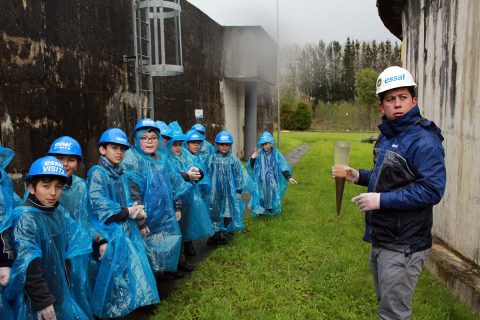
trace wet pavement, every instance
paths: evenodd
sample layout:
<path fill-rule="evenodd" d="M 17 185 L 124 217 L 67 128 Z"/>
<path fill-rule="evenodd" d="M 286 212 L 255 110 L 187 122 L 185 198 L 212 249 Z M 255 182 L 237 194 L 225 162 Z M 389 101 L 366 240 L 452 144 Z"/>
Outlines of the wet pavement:
<path fill-rule="evenodd" d="M 180 283 L 179 281 L 189 276 L 189 273 L 185 272 L 183 278 L 177 279 L 169 279 L 162 277 L 157 280 L 157 285 L 161 301 L 162 300 L 167 299 L 177 288 Z M 207 245 L 206 240 L 193 241 L 193 245 L 197 254 L 192 257 L 186 257 L 186 262 L 196 265 L 205 259 L 209 252 L 217 247 L 216 245 Z M 303 145 L 291 151 L 285 155 L 288 164 L 292 167 L 302 158 L 309 149 L 309 145 Z M 143 310 L 138 310 L 130 314 L 127 319 L 144 320 L 149 319 L 152 312 L 152 308 L 146 308 Z M 249 215 L 250 211 L 247 209 L 244 215 Z M 248 203 L 248 197 L 244 198 L 245 203 Z"/>

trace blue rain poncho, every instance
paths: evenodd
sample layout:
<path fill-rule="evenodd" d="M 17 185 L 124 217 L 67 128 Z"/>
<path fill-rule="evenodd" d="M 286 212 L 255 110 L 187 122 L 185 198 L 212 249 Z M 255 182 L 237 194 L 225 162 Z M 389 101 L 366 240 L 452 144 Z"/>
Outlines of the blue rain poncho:
<path fill-rule="evenodd" d="M 12 226 L 12 214 L 15 204 L 15 194 L 13 190 L 12 182 L 5 170 L 5 169 L 15 154 L 11 149 L 5 148 L 0 146 L 0 234 Z M 2 315 L 2 319 L 8 320 L 13 318 L 13 314 L 8 303 L 4 299 L 2 293 L 3 289 L 0 285 L 0 315 Z"/>
<path fill-rule="evenodd" d="M 269 152 L 265 152 L 262 147 L 261 140 L 257 144 L 258 155 L 256 158 L 253 168 L 250 159 L 247 161 L 247 170 L 251 176 L 255 186 L 255 191 L 253 192 L 249 202 L 249 206 L 254 217 L 260 214 L 273 215 L 278 215 L 281 211 L 282 199 L 287 188 L 288 182 L 282 173 L 287 171 L 291 174 L 291 169 L 287 163 L 283 155 L 276 148 L 274 141 L 272 142 L 272 148 Z"/>
<path fill-rule="evenodd" d="M 239 159 L 232 154 L 231 147 L 227 154 L 220 153 L 216 147 L 216 152 L 207 158 L 205 166 L 211 179 L 211 187 L 209 199 L 209 205 L 210 215 L 215 232 L 237 232 L 243 230 L 244 226 L 243 221 L 243 217 L 245 205 L 242 199 L 239 199 L 238 194 L 251 192 L 252 186 L 252 182 L 246 170 L 243 166 Z M 224 218 L 232 218 L 231 222 L 228 226 L 224 226 Z"/>
<path fill-rule="evenodd" d="M 215 148 L 209 141 L 205 140 L 204 139 L 201 143 L 200 148 L 197 155 L 200 159 L 202 163 L 205 163 L 209 156 L 215 153 Z"/>
<path fill-rule="evenodd" d="M 86 254 L 85 248 L 81 245 L 88 238 L 87 234 L 78 229 L 75 222 L 60 204 L 54 211 L 48 211 L 29 206 L 21 206 L 16 208 L 14 212 L 14 231 L 16 258 L 13 264 L 10 285 L 3 291 L 8 300 L 15 300 L 14 311 L 17 320 L 37 319 L 37 312 L 33 310 L 31 302 L 24 290 L 28 266 L 34 259 L 39 259 L 44 278 L 47 283 L 50 292 L 55 298 L 54 307 L 57 319 L 92 319 L 90 315 L 85 314 L 71 293 L 66 274 L 66 261 L 82 255 Z"/>
<path fill-rule="evenodd" d="M 71 260 L 71 266 L 70 287 L 74 298 L 87 315 L 91 315 L 92 311 L 90 305 L 92 291 L 89 279 L 88 269 L 91 259 L 91 246 L 94 235 L 94 231 L 91 225 L 87 207 L 87 186 L 85 180 L 75 175 L 71 175 L 71 184 L 65 184 L 62 189 L 62 193 L 59 201 L 64 208 L 68 211 L 76 223 L 76 227 L 89 236 L 85 238 L 84 246 L 86 254 L 76 257 Z"/>
<path fill-rule="evenodd" d="M 150 231 L 145 240 L 148 248 L 148 254 L 152 268 L 155 272 L 176 271 L 180 254 L 182 239 L 181 233 L 174 209 L 174 200 L 186 192 L 190 186 L 184 181 L 180 175 L 175 172 L 165 160 L 161 159 L 158 152 L 153 155 L 148 155 L 143 152 L 140 146 L 140 137 L 147 131 L 141 130 L 136 132 L 134 140 L 134 146 L 127 151 L 122 164 L 125 168 L 128 179 L 138 190 L 147 214 L 147 225 Z M 160 138 L 159 143 L 164 143 Z"/>
<path fill-rule="evenodd" d="M 178 141 L 174 135 L 173 139 L 168 142 L 167 162 L 179 173 L 186 173 L 190 168 L 195 167 L 199 168 L 204 173 L 204 177 L 200 180 L 196 182 L 189 182 L 190 187 L 187 193 L 181 197 L 182 203 L 182 216 L 180 220 L 180 226 L 184 237 L 184 241 L 198 240 L 209 236 L 213 234 L 213 229 L 207 205 L 202 195 L 209 191 L 210 187 L 210 179 L 203 164 L 195 157 L 191 155 L 189 151 L 185 149 L 184 144 L 180 155 L 175 155 L 170 151 L 174 141 Z"/>
<path fill-rule="evenodd" d="M 93 226 L 108 242 L 106 250 L 102 260 L 98 262 L 97 276 L 93 290 L 91 304 L 94 315 L 101 318 L 105 318 L 125 316 L 138 307 L 160 302 L 154 277 L 148 261 L 145 243 L 140 233 L 137 223 L 129 218 L 123 221 L 106 223 L 109 218 L 119 213 L 122 207 L 128 207 L 132 205 L 127 179 L 121 168 L 111 166 L 105 158 L 101 157 L 100 161 L 103 165 L 95 165 L 89 170 L 87 179 L 88 193 L 88 208 L 91 215 Z"/>

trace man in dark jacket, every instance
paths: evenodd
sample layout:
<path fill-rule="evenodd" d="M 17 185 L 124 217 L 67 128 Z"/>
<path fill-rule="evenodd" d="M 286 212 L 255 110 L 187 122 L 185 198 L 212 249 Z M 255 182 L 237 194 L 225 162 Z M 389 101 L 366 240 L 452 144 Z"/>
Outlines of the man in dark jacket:
<path fill-rule="evenodd" d="M 379 128 L 381 132 L 374 147 L 374 169 L 359 171 L 345 166 L 348 181 L 368 187 L 368 193 L 362 193 L 352 199 L 366 215 L 367 226 L 364 239 L 372 243 L 369 261 L 374 280 L 379 307 L 379 319 L 410 319 L 412 311 L 412 297 L 428 251 L 432 244 L 432 209 L 441 199 L 445 191 L 446 175 L 441 130 L 432 122 L 421 116 L 415 92 L 416 85 L 409 71 L 399 67 L 389 67 L 382 72 L 377 81 L 377 94 L 381 111 L 383 115 Z"/>

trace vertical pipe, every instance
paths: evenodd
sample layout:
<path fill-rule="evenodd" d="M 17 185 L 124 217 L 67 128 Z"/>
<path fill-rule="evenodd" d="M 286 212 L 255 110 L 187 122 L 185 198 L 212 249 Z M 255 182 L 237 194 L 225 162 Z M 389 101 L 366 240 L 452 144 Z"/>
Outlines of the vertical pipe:
<path fill-rule="evenodd" d="M 137 21 L 136 0 L 132 0 L 132 20 L 134 40 L 135 63 L 135 100 L 137 115 L 137 122 L 141 119 L 140 99 L 139 94 L 140 87 L 139 82 L 140 81 L 138 68 L 139 62 L 138 40 L 137 29 L 139 22 Z"/>
<path fill-rule="evenodd" d="M 165 24 L 164 17 L 164 9 L 162 5 L 160 13 L 160 28 L 161 48 L 161 63 L 163 66 L 163 72 L 165 72 L 165 63 L 166 65 L 165 56 L 165 27 L 164 22 Z"/>
<path fill-rule="evenodd" d="M 257 82 L 247 82 L 245 86 L 245 114 L 244 145 L 244 158 L 248 159 L 253 152 L 256 144 L 257 124 Z"/>
<path fill-rule="evenodd" d="M 178 43 L 180 55 L 180 60 L 176 63 L 179 65 L 183 66 L 183 58 L 182 47 L 182 43 L 181 22 L 181 11 L 182 10 L 178 11 L 178 29 L 179 35 L 177 45 Z"/>
<path fill-rule="evenodd" d="M 281 132 L 280 125 L 280 77 L 279 73 L 280 63 L 280 48 L 279 39 L 280 41 L 279 34 L 279 0 L 277 0 L 277 146 L 280 147 L 280 130 Z"/>

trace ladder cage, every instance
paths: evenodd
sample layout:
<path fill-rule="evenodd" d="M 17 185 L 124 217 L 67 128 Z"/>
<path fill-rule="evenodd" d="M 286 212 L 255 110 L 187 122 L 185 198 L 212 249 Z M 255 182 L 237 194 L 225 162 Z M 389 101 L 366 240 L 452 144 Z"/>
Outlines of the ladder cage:
<path fill-rule="evenodd" d="M 157 76 L 167 76 L 183 74 L 181 31 L 181 24 L 180 15 L 181 13 L 180 0 L 167 1 L 165 0 L 135 0 L 136 28 L 136 46 L 137 66 L 140 72 L 149 74 L 154 77 Z"/>

